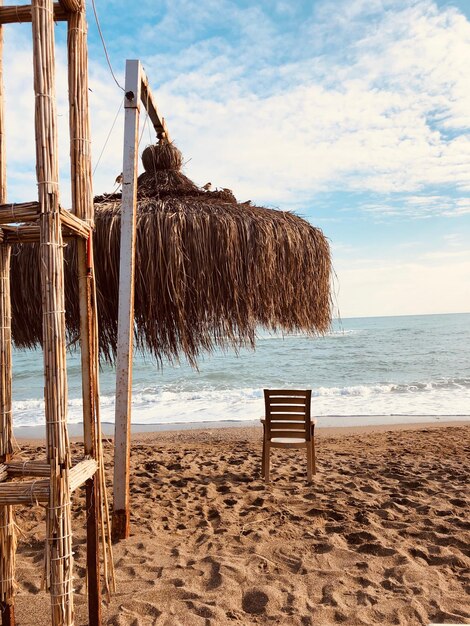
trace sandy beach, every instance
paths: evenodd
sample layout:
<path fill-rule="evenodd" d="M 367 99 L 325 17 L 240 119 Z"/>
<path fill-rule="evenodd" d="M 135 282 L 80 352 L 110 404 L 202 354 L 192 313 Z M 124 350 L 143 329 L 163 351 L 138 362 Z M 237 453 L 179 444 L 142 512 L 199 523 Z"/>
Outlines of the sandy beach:
<path fill-rule="evenodd" d="M 260 476 L 261 431 L 259 427 L 143 433 L 134 436 L 132 455 L 132 538 L 114 547 L 118 590 L 104 610 L 104 623 L 114 626 L 272 624 L 299 626 L 454 623 L 470 623 L 469 552 L 470 539 L 468 469 L 470 424 L 450 423 L 317 430 L 318 471 L 311 487 L 305 481 L 305 460 L 301 450 L 274 451 L 272 459 L 272 483 L 266 487 Z M 23 626 L 48 624 L 49 596 L 40 589 L 45 528 L 43 511 L 39 506 L 28 511 L 18 508 L 18 523 L 24 534 L 19 543 L 17 572 L 20 585 L 16 604 L 18 624 Z M 85 585 L 84 499 L 82 490 L 74 496 L 76 625 L 87 624 Z M 18 440 L 26 455 L 40 457 L 44 454 L 41 441 Z M 111 481 L 112 441 L 105 441 L 105 460 Z M 73 454 L 80 454 L 81 442 L 73 441 Z"/>

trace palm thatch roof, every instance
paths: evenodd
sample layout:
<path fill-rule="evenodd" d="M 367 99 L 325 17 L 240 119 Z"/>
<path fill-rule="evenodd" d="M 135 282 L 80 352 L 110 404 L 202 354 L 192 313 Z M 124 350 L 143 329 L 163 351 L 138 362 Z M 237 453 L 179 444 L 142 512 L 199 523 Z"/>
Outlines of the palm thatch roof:
<path fill-rule="evenodd" d="M 145 170 L 138 180 L 138 203 L 135 288 L 135 341 L 139 349 L 148 351 L 160 360 L 166 358 L 172 360 L 183 354 L 194 364 L 201 351 L 210 351 L 216 346 L 254 345 L 256 328 L 260 325 L 274 330 L 322 333 L 328 330 L 331 320 L 330 276 L 331 268 L 329 245 L 322 231 L 292 213 L 255 206 L 249 202 L 239 204 L 229 189 L 210 191 L 197 186 L 181 172 L 182 155 L 175 145 L 163 141 L 145 149 L 142 158 Z M 116 354 L 121 200 L 120 193 L 95 197 L 95 230 L 94 235 L 95 267 L 98 292 L 99 337 L 101 356 L 112 362 Z M 42 335 L 40 281 L 37 262 L 32 262 L 39 252 L 37 244 L 18 244 L 12 254 L 12 333 L 16 347 L 32 347 L 40 344 Z M 66 320 L 69 341 L 76 341 L 79 331 L 75 244 L 71 241 L 66 248 Z"/>

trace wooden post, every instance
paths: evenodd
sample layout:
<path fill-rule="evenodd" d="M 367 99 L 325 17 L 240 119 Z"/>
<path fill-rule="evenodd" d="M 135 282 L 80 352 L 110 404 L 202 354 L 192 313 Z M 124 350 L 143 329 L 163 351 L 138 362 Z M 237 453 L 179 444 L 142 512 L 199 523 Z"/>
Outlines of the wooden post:
<path fill-rule="evenodd" d="M 77 216 L 91 224 L 93 223 L 94 211 L 92 188 L 92 180 L 88 99 L 88 71 L 87 26 L 84 2 L 81 11 L 70 13 L 68 21 L 69 118 L 71 150 L 71 168 L 72 210 Z M 82 384 L 84 439 L 84 453 L 99 461 L 96 427 L 96 409 L 95 404 L 98 366 L 93 361 L 98 358 L 93 349 L 94 325 L 96 321 L 96 312 L 92 298 L 93 262 L 92 237 L 87 241 L 82 238 L 76 238 L 78 266 Z M 99 626 L 101 622 L 101 596 L 99 550 L 99 520 L 101 509 L 99 503 L 99 475 L 96 474 L 86 482 L 87 549 L 88 609 L 90 626 Z"/>
<path fill-rule="evenodd" d="M 52 626 L 73 626 L 74 620 L 73 597 L 73 568 L 71 514 L 71 502 L 69 486 L 70 454 L 67 426 L 67 386 L 63 251 L 58 185 L 57 130 L 55 99 L 55 63 L 53 5 L 52 0 L 32 0 L 33 63 L 34 69 L 36 156 L 36 164 L 40 209 L 40 262 L 42 301 L 47 458 L 51 468 L 50 483 L 50 497 L 47 509 L 47 549 L 46 553 L 47 583 L 51 596 Z"/>
<path fill-rule="evenodd" d="M 125 101 L 125 116 L 122 193 L 119 293 L 118 338 L 116 373 L 115 444 L 114 475 L 114 492 L 112 534 L 113 541 L 128 538 L 130 531 L 129 492 L 130 441 L 132 381 L 133 334 L 134 318 L 134 275 L 137 186 L 137 162 L 139 115 L 141 88 L 141 66 L 138 60 L 126 60 Z"/>
<path fill-rule="evenodd" d="M 12 376 L 11 343 L 11 313 L 10 290 L 10 246 L 0 244 L 0 463 L 8 461 L 13 451 L 12 446 L 12 405 L 11 388 Z M 13 506 L 0 506 L 0 609 L 3 626 L 14 626 L 15 621 L 14 612 L 14 580 L 16 549 L 16 537 Z M 0 25 L 0 204 L 6 203 L 6 172 L 5 131 L 3 85 L 3 29 Z M 1 6 L 4 0 L 0 0 Z"/>

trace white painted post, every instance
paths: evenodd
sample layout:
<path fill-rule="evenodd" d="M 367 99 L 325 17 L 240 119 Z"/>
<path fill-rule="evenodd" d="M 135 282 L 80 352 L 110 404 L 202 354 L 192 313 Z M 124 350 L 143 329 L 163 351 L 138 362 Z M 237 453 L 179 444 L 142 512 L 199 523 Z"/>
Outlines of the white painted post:
<path fill-rule="evenodd" d="M 116 372 L 115 443 L 114 476 L 114 495 L 112 533 L 113 541 L 127 538 L 130 532 L 129 491 L 130 439 L 132 382 L 133 332 L 134 322 L 134 276 L 136 225 L 138 137 L 141 88 L 141 63 L 137 60 L 126 60 L 125 99 L 125 122 L 123 164 L 120 259 L 118 333 Z"/>

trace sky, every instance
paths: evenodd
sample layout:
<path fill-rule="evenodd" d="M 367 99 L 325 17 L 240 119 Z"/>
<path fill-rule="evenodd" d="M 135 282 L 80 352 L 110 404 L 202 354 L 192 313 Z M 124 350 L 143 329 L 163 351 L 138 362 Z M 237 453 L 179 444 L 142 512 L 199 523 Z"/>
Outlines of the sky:
<path fill-rule="evenodd" d="M 336 312 L 342 317 L 470 312 L 470 0 L 139 0 L 95 0 L 110 58 L 118 82 L 123 86 L 125 58 L 141 58 L 172 137 L 185 156 L 185 173 L 201 186 L 207 182 L 232 189 L 238 199 L 295 212 L 323 230 L 330 241 L 335 272 Z M 27 201 L 36 197 L 30 24 L 5 26 L 5 81 L 9 201 Z M 116 176 L 122 171 L 123 95 L 110 74 L 90 5 L 89 10 L 90 87 L 95 193 L 114 191 Z M 57 81 L 62 205 L 69 206 L 70 196 L 65 24 L 57 24 Z M 141 117 L 141 149 L 156 140 L 143 113 Z"/>

